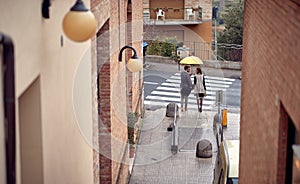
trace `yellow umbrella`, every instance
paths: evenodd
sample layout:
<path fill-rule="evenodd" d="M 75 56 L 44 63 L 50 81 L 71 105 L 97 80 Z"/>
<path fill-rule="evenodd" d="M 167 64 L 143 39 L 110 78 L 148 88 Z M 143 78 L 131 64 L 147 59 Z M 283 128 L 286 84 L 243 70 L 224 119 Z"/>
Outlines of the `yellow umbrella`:
<path fill-rule="evenodd" d="M 203 61 L 199 58 L 195 56 L 190 56 L 186 57 L 180 61 L 180 64 L 193 65 L 198 65 L 203 64 Z"/>

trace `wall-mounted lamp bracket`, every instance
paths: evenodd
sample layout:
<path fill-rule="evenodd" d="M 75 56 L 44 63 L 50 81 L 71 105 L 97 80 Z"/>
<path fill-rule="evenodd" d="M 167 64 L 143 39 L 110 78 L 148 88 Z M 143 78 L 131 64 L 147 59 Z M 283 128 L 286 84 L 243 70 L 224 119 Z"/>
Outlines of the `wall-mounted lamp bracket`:
<path fill-rule="evenodd" d="M 134 72 L 138 72 L 142 70 L 143 68 L 143 64 L 141 60 L 137 57 L 136 51 L 133 47 L 129 46 L 125 46 L 120 50 L 118 60 L 119 58 L 119 62 L 122 62 L 122 52 L 126 49 L 131 49 L 133 51 L 133 55 L 127 62 L 127 67 L 129 71 Z"/>
<path fill-rule="evenodd" d="M 42 17 L 48 19 L 50 18 L 49 12 L 49 8 L 51 5 L 51 4 L 50 0 L 43 0 L 42 5 Z"/>
<path fill-rule="evenodd" d="M 73 7 L 69 10 L 74 11 L 89 11 L 89 10 L 84 4 L 82 0 L 77 0 Z"/>
<path fill-rule="evenodd" d="M 119 55 L 118 59 L 119 57 L 119 62 L 122 62 L 122 54 L 125 49 L 127 49 L 127 48 L 132 50 L 133 52 L 133 56 L 130 58 L 135 59 L 139 59 L 137 56 L 136 51 L 133 47 L 129 46 L 125 46 L 120 50 Z"/>

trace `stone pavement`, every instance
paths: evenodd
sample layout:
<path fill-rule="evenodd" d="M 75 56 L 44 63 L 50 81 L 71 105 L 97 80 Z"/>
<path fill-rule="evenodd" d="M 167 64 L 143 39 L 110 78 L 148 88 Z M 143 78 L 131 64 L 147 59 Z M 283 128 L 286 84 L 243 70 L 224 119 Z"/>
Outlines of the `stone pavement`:
<path fill-rule="evenodd" d="M 130 184 L 154 183 L 158 184 L 181 184 L 185 183 L 190 184 L 196 183 L 205 184 L 212 183 L 214 166 L 217 150 L 217 146 L 216 139 L 213 133 L 213 118 L 216 112 L 206 111 L 200 113 L 195 110 L 189 110 L 185 112 L 180 112 L 177 121 L 179 129 L 179 142 L 177 154 L 172 154 L 171 149 L 171 144 L 172 132 L 168 132 L 167 128 L 173 121 L 173 117 L 165 117 L 165 109 L 158 109 L 154 111 L 146 111 L 139 140 L 135 157 L 133 169 L 131 173 Z M 224 128 L 224 139 L 239 139 L 239 114 L 228 113 L 228 124 L 227 128 Z M 213 158 L 197 158 L 195 150 L 197 142 L 202 139 L 207 139 L 211 141 L 213 145 Z"/>

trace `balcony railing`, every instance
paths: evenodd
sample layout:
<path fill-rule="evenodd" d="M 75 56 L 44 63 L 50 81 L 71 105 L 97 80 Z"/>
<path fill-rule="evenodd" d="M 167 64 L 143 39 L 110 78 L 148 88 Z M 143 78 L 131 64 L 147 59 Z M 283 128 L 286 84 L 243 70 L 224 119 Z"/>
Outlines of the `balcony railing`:
<path fill-rule="evenodd" d="M 200 7 L 196 8 L 144 8 L 143 15 L 144 13 L 144 23 L 148 24 L 165 25 L 186 24 L 198 24 L 202 23 L 202 9 L 203 8 Z"/>

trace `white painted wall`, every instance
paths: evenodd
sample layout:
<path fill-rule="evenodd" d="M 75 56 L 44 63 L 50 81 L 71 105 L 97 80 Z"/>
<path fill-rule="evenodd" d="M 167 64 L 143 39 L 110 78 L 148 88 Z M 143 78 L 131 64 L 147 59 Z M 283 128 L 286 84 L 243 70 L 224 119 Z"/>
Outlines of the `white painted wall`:
<path fill-rule="evenodd" d="M 91 62 L 91 55 L 86 55 L 92 42 L 76 43 L 71 41 L 65 37 L 61 26 L 63 18 L 75 1 L 71 0 L 61 1 L 51 1 L 50 14 L 50 19 L 43 19 L 41 15 L 41 0 L 29 0 L 25 2 L 21 0 L 0 0 L 0 10 L 1 14 L 0 31 L 12 37 L 15 46 L 16 96 L 17 100 L 39 75 L 40 79 L 41 87 L 41 118 L 43 153 L 44 177 L 44 183 L 50 184 L 55 183 L 70 183 L 74 184 L 89 183 L 93 183 L 93 152 L 92 148 L 85 140 L 76 121 L 76 117 L 73 108 L 73 84 L 79 64 L 84 57 L 86 63 Z M 81 100 L 87 103 L 91 103 L 92 96 L 91 87 L 85 87 L 91 85 L 91 76 L 88 74 L 78 85 L 85 83 L 81 90 L 85 95 L 81 95 Z M 92 124 L 91 109 L 87 109 L 80 105 L 76 112 L 86 116 L 81 116 L 81 120 L 87 123 L 87 125 Z M 21 174 L 20 169 L 20 147 L 19 142 L 17 139 L 17 183 L 20 183 Z M 19 105 L 16 101 L 17 137 L 19 140 Z M 84 0 L 86 5 L 90 5 L 90 0 Z M 92 131 L 92 127 L 86 129 L 86 131 Z M 61 37 L 63 40 L 63 46 L 61 46 Z"/>

